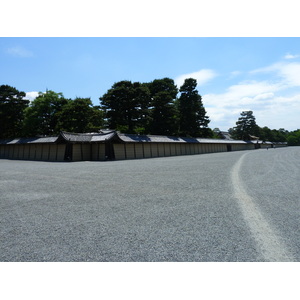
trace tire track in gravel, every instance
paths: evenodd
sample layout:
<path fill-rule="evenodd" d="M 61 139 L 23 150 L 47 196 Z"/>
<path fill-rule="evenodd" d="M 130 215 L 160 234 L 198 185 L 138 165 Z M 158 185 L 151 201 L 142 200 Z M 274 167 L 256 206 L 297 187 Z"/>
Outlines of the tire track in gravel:
<path fill-rule="evenodd" d="M 234 195 L 241 209 L 243 216 L 249 227 L 258 246 L 261 253 L 266 261 L 278 262 L 289 261 L 293 261 L 293 259 L 286 249 L 286 247 L 273 230 L 272 228 L 260 211 L 259 207 L 255 204 L 251 196 L 248 195 L 247 192 L 239 175 L 242 164 L 245 157 L 249 152 L 242 155 L 232 168 L 231 173 L 231 178 L 234 190 Z"/>

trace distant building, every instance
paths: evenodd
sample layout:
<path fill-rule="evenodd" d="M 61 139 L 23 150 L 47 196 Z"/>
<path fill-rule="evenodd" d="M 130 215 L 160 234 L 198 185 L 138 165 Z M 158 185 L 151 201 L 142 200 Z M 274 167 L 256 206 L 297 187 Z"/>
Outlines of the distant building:
<path fill-rule="evenodd" d="M 230 132 L 220 131 L 216 134 L 222 139 L 231 140 L 233 140 L 230 134 L 228 133 Z"/>

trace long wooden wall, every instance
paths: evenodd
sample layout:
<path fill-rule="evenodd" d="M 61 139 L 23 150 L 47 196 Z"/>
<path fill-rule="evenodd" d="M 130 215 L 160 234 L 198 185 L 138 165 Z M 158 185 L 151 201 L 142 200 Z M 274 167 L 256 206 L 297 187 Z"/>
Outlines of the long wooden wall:
<path fill-rule="evenodd" d="M 46 144 L 22 144 L 4 145 L 0 145 L 0 158 L 28 160 L 55 161 L 64 161 L 65 150 L 66 144 L 50 144 L 44 143 Z"/>
<path fill-rule="evenodd" d="M 217 143 L 213 144 L 209 143 L 205 144 L 196 143 L 192 144 L 184 143 L 139 143 L 131 142 L 133 143 L 115 144 L 113 145 L 116 160 L 133 159 L 151 158 L 184 155 L 190 155 L 206 153 L 225 152 L 227 151 L 227 145 L 225 144 Z M 249 149 L 248 145 L 236 145 L 232 151 Z"/>
<path fill-rule="evenodd" d="M 250 150 L 255 149 L 255 144 L 243 144 L 233 143 L 229 144 L 215 143 L 179 143 L 131 142 L 126 143 L 117 143 L 113 144 L 114 155 L 116 160 L 149 158 L 199 154 L 231 151 Z M 66 148 L 66 144 L 32 143 L 22 144 L 0 145 L 0 158 L 27 160 L 54 161 L 64 161 Z M 105 147 L 105 143 L 74 143 L 72 146 L 72 161 L 104 161 L 106 158 Z M 262 144 L 262 148 L 272 145 Z M 285 144 L 280 144 L 275 147 L 286 146 Z"/>

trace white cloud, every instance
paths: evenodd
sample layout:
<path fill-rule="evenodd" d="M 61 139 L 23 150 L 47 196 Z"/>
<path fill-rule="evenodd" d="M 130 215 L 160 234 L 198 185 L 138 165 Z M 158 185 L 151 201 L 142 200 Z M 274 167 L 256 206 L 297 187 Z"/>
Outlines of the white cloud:
<path fill-rule="evenodd" d="M 266 93 L 263 93 L 258 95 L 254 97 L 254 100 L 263 100 L 270 99 L 274 97 L 274 93 L 270 92 Z"/>
<path fill-rule="evenodd" d="M 242 74 L 242 72 L 240 71 L 232 71 L 230 74 L 229 80 L 230 79 L 234 78 Z"/>
<path fill-rule="evenodd" d="M 254 104 L 266 99 L 274 97 L 274 92 L 280 90 L 281 86 L 280 84 L 272 83 L 265 81 L 260 82 L 254 81 L 249 81 L 247 82 L 242 82 L 239 84 L 230 86 L 225 93 L 219 94 L 207 94 L 203 96 L 203 101 L 205 101 L 205 104 L 210 106 L 227 107 L 240 107 L 246 104 Z"/>
<path fill-rule="evenodd" d="M 39 95 L 39 92 L 35 91 L 31 91 L 33 92 L 26 92 L 26 96 L 25 99 L 32 101 Z"/>
<path fill-rule="evenodd" d="M 284 59 L 293 59 L 299 57 L 299 55 L 293 55 L 289 53 L 287 53 L 284 57 Z"/>
<path fill-rule="evenodd" d="M 17 46 L 9 48 L 5 51 L 9 54 L 13 56 L 22 57 L 32 57 L 33 55 L 34 54 L 30 51 L 24 48 L 19 46 Z"/>
<path fill-rule="evenodd" d="M 300 127 L 299 119 L 300 109 L 300 63 L 296 62 L 279 62 L 269 66 L 248 72 L 251 76 L 260 75 L 254 80 L 244 81 L 230 86 L 222 93 L 214 94 L 212 93 L 203 95 L 203 102 L 206 109 L 211 120 L 210 127 L 213 128 L 217 127 L 224 131 L 234 126 L 242 111 L 252 110 L 259 126 L 267 126 L 272 129 L 284 128 L 288 130 L 294 130 Z M 257 78 L 264 78 L 260 80 Z"/>
<path fill-rule="evenodd" d="M 291 64 L 287 64 L 280 66 L 282 67 L 278 69 L 278 71 L 280 75 L 289 85 L 296 86 L 300 86 L 300 75 L 299 77 L 300 71 L 300 63 L 289 63 Z"/>
<path fill-rule="evenodd" d="M 266 73 L 271 73 L 271 75 L 275 76 L 280 77 L 282 85 L 286 88 L 291 87 L 300 86 L 300 63 L 298 62 L 289 62 L 291 63 L 283 62 L 279 62 L 267 67 L 254 70 L 250 72 L 251 74 Z"/>
<path fill-rule="evenodd" d="M 253 114 L 256 116 L 257 124 L 262 127 L 267 126 L 272 129 L 284 128 L 288 130 L 295 130 L 300 128 L 299 120 L 300 104 L 300 94 L 297 95 L 284 97 L 282 96 L 275 97 L 272 101 L 267 104 L 255 113 Z"/>
<path fill-rule="evenodd" d="M 174 80 L 178 88 L 180 88 L 183 84 L 185 79 L 190 78 L 196 79 L 197 81 L 197 86 L 200 86 L 205 84 L 210 80 L 211 80 L 217 76 L 217 75 L 213 70 L 209 69 L 201 69 L 200 71 L 184 74 L 183 74 L 175 78 L 175 80 Z"/>

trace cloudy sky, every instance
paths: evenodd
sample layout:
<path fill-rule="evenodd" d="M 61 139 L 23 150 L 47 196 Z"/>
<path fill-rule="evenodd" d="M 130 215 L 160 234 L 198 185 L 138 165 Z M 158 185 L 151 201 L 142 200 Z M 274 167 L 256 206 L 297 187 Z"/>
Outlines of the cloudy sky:
<path fill-rule="evenodd" d="M 99 105 L 99 99 L 116 81 L 125 80 L 147 82 L 166 77 L 174 79 L 178 88 L 188 76 L 197 79 L 199 92 L 211 121 L 209 125 L 212 129 L 217 127 L 224 131 L 234 126 L 241 112 L 245 110 L 252 110 L 259 126 L 267 126 L 272 129 L 284 128 L 288 130 L 300 129 L 299 115 L 300 109 L 300 37 L 275 37 L 296 34 L 293 30 L 296 13 L 293 7 L 293 1 L 287 0 L 285 6 L 272 2 L 272 7 L 259 1 L 251 1 L 251 5 L 241 5 L 239 1 L 229 0 L 225 6 L 222 1 L 213 0 L 197 9 L 193 9 L 197 1 L 186 0 L 187 8 L 178 5 L 170 6 L 172 1 L 159 2 L 168 14 L 163 14 L 163 10 L 157 10 L 157 1 L 152 2 L 152 6 L 139 7 L 137 1 L 128 1 L 125 8 L 123 1 L 112 1 L 101 6 L 102 11 L 92 10 L 86 11 L 77 5 L 73 5 L 71 15 L 68 3 L 57 12 L 49 5 L 46 15 L 35 13 L 35 17 L 26 19 L 14 27 L 1 27 L 11 29 L 3 32 L 0 38 L 0 83 L 10 85 L 26 92 L 28 99 L 34 99 L 38 92 L 43 92 L 47 89 L 63 93 L 67 98 L 90 97 L 95 105 Z M 19 1 L 22 9 L 13 12 L 16 20 L 30 9 Z M 5 15 L 0 21 L 8 25 L 9 19 Z M 95 31 L 96 28 L 114 28 L 107 31 Z M 7 4 L 9 10 L 13 8 L 15 0 Z M 288 31 L 282 31 L 283 24 L 288 24 Z M 228 11 L 231 3 L 235 10 Z M 188 14 L 183 14 L 184 9 L 188 9 Z M 275 34 L 269 29 L 275 27 Z M 139 9 L 138 14 L 132 8 Z M 285 14 L 288 6 L 289 15 Z M 106 15 L 105 11 L 114 12 Z M 150 22 L 143 24 L 143 19 Z"/>

